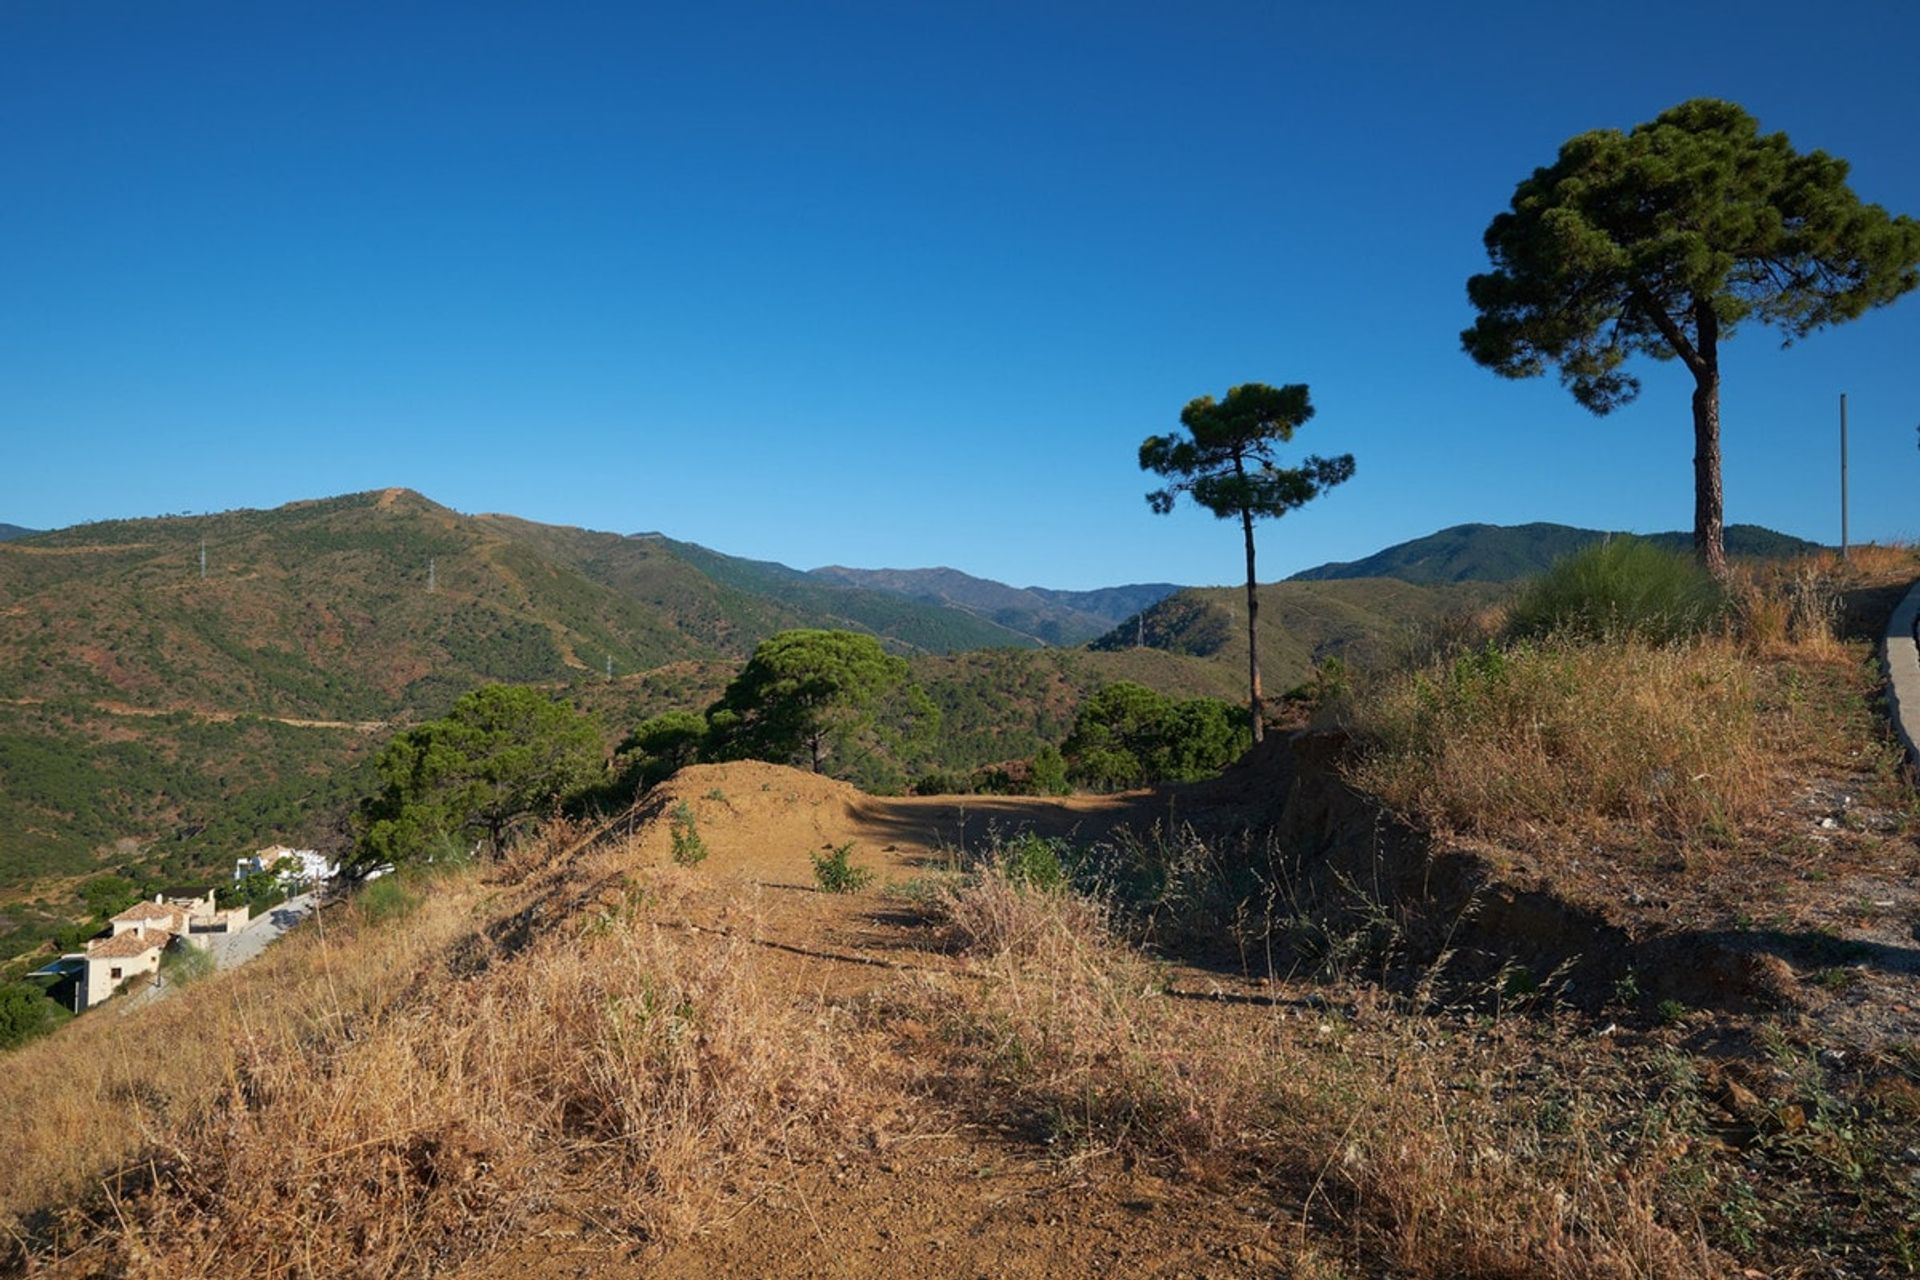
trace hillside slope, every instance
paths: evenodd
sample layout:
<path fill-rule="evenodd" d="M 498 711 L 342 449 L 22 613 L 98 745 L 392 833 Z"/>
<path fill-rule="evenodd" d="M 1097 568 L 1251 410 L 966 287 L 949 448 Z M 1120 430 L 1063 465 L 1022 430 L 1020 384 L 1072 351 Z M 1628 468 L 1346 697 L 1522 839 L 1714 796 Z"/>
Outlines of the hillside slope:
<path fill-rule="evenodd" d="M 1389 547 L 1356 561 L 1328 563 L 1293 574 L 1288 581 L 1388 578 L 1423 584 L 1469 581 L 1506 582 L 1537 575 L 1564 556 L 1612 535 L 1603 531 L 1542 522 L 1514 526 L 1463 524 Z M 1729 556 L 1753 558 L 1783 558 L 1817 551 L 1819 545 L 1756 525 L 1729 525 L 1724 532 Z M 1692 534 L 1677 531 L 1645 535 L 1649 540 L 1676 551 L 1691 551 Z"/>
<path fill-rule="evenodd" d="M 1101 635 L 1114 624 L 1179 589 L 1175 584 L 1133 584 L 1088 591 L 1066 591 L 1035 587 L 1019 588 L 945 567 L 925 569 L 859 569 L 833 565 L 811 570 L 810 578 L 879 591 L 920 601 L 961 609 L 1032 640 L 1065 647 L 1085 643 Z"/>
<path fill-rule="evenodd" d="M 438 712 L 463 690 L 485 680 L 547 682 L 588 671 L 635 671 L 685 659 L 743 656 L 765 636 L 794 625 L 872 630 L 908 653 L 1021 641 L 960 611 L 849 588 L 775 592 L 680 544 L 541 524 L 501 515 L 464 516 L 407 490 L 389 490 L 218 515 L 101 522 L 0 544 L 0 697 L 115 699 L 133 705 L 351 719 Z"/>
<path fill-rule="evenodd" d="M 1499 584 L 1476 582 L 1422 585 L 1387 578 L 1340 581 L 1272 583 L 1260 585 L 1260 654 L 1264 685 L 1275 694 L 1304 681 L 1316 663 L 1330 656 L 1365 667 L 1385 661 L 1429 629 L 1502 600 L 1509 589 Z M 1243 588 L 1186 588 L 1119 625 L 1092 643 L 1093 655 L 1114 663 L 1125 655 L 1155 652 L 1196 662 L 1209 672 L 1210 693 L 1242 697 L 1245 685 L 1245 598 Z"/>

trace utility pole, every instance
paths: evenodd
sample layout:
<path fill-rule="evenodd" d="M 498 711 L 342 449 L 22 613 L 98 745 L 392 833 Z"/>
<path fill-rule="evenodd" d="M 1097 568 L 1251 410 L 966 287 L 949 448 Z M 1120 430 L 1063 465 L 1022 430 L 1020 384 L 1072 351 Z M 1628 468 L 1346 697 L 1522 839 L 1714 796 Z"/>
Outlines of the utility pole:
<path fill-rule="evenodd" d="M 204 536 L 200 543 L 199 560 L 199 575 L 202 580 L 205 580 L 207 573 L 207 553 L 206 542 Z"/>
<path fill-rule="evenodd" d="M 1847 560 L 1849 551 L 1848 507 L 1848 444 L 1847 393 L 1840 393 L 1840 499 L 1841 529 L 1840 554 L 1842 561 Z"/>

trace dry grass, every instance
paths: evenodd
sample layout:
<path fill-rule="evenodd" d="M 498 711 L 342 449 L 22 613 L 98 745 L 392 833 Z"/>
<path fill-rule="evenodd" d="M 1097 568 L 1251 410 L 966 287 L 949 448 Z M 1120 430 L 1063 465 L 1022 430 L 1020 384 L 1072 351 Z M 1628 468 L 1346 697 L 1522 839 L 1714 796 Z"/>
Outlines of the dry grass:
<path fill-rule="evenodd" d="M 1365 751 L 1351 774 L 1357 785 L 1434 828 L 1479 834 L 1505 833 L 1540 825 L 1563 828 L 1619 820 L 1647 823 L 1669 834 L 1712 836 L 1754 810 L 1765 798 L 1766 739 L 1756 704 L 1755 673 L 1741 652 L 1721 638 L 1663 647 L 1632 639 L 1590 643 L 1551 640 L 1504 649 L 1491 647 L 1386 683 L 1354 706 L 1351 724 Z"/>
<path fill-rule="evenodd" d="M 1341 710 L 1362 749 L 1349 778 L 1393 808 L 1434 830 L 1531 845 L 1609 826 L 1684 845 L 1720 843 L 1785 804 L 1808 764 L 1884 738 L 1865 705 L 1875 691 L 1869 640 L 1843 636 L 1849 598 L 1869 613 L 1903 589 L 1920 567 L 1910 547 L 1865 547 L 1843 564 L 1831 555 L 1739 566 L 1728 584 L 1729 611 L 1723 627 L 1693 640 L 1658 645 L 1632 636 L 1550 636 L 1540 641 L 1429 652 L 1421 663 L 1375 681 Z"/>
<path fill-rule="evenodd" d="M 8 1205 L 11 1217 L 72 1197 L 82 1208 L 29 1224 L 42 1259 L 78 1249 L 66 1266 L 81 1273 L 427 1275 L 549 1219 L 633 1242 L 684 1233 L 711 1213 L 734 1161 L 804 1144 L 842 1120 L 841 1024 L 769 996 L 747 945 L 671 927 L 685 886 L 670 873 L 536 938 L 516 955 L 487 947 L 471 932 L 478 885 L 429 895 L 406 923 L 330 941 L 326 965 L 290 953 L 275 968 L 305 982 L 286 991 L 265 977 L 196 1004 L 187 995 L 107 1030 L 165 1072 L 181 1070 L 155 1049 L 145 1015 L 168 1016 L 168 1033 L 188 1036 L 186 1073 L 161 1096 L 130 1061 L 114 1069 L 119 1088 L 48 1086 L 67 1125 L 33 1122 L 32 1147 L 60 1168 L 38 1167 L 15 1184 L 33 1199 Z M 49 1071 L 75 1065 L 79 1046 L 58 1036 L 36 1048 Z M 72 1147 L 76 1124 L 115 1131 Z M 371 986 L 358 994 L 338 990 L 348 974 Z M 225 1034 L 201 1040 L 191 1034 L 212 1022 Z"/>
<path fill-rule="evenodd" d="M 976 1078 L 963 1084 L 966 1097 L 996 1096 L 1070 1152 L 1113 1148 L 1180 1163 L 1192 1175 L 1257 1176 L 1296 1209 L 1301 1266 L 1429 1278 L 1680 1277 L 1724 1272 L 1685 1207 L 1660 1212 L 1661 1178 L 1683 1146 L 1657 1103 L 1628 1108 L 1606 1091 L 1586 1092 L 1575 1081 L 1522 1075 L 1513 1039 L 1542 1033 L 1532 1025 L 1461 1028 L 1392 1008 L 1384 998 L 1358 993 L 1352 1011 L 1286 1007 L 1226 1020 L 1215 1006 L 1170 998 L 1151 965 L 1096 925 L 1102 913 L 1066 895 L 1023 892 L 990 875 L 954 893 L 954 910 L 997 922 L 973 950 L 965 981 L 927 981 L 916 994 L 920 1014 L 940 1024 Z"/>
<path fill-rule="evenodd" d="M 475 878 L 447 879 L 404 929 L 370 927 L 350 909 L 325 911 L 315 927 L 298 930 L 243 970 L 223 975 L 142 1008 L 130 1009 L 118 1000 L 9 1055 L 0 1080 L 0 1148 L 8 1152 L 9 1177 L 0 1180 L 0 1224 L 15 1232 L 35 1210 L 72 1203 L 98 1188 L 102 1173 L 126 1166 L 157 1140 L 194 1119 L 230 1084 L 237 1046 L 264 1038 L 283 1042 L 324 1041 L 349 1033 L 406 994 L 423 965 L 469 928 L 484 889 Z"/>

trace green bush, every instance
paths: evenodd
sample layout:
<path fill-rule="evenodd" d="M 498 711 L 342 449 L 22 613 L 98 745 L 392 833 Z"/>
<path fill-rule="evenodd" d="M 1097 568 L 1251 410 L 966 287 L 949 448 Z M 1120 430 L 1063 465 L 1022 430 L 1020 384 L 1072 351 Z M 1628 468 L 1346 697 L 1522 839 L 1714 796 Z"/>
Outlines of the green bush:
<path fill-rule="evenodd" d="M 161 956 L 161 972 L 170 986 L 185 986 L 213 973 L 217 966 L 211 951 L 194 946 L 169 947 Z"/>
<path fill-rule="evenodd" d="M 1171 782 L 1195 781 L 1216 774 L 1251 747 L 1251 733 L 1247 710 L 1210 697 L 1176 700 L 1133 682 L 1123 680 L 1106 685 L 1081 706 L 1072 732 L 1062 750 L 1073 779 L 1095 790 L 1115 790 Z"/>
<path fill-rule="evenodd" d="M 1071 790 L 1065 758 L 1057 747 L 1047 745 L 1040 748 L 1032 758 L 1030 773 L 1030 784 L 1032 792 L 1037 795 L 1052 796 L 1068 794 Z"/>
<path fill-rule="evenodd" d="M 1714 625 L 1726 611 L 1727 599 L 1720 586 L 1690 557 L 1664 549 L 1644 539 L 1622 536 L 1599 542 L 1562 559 L 1523 590 L 1510 612 L 1509 628 L 1516 637 L 1539 637 L 1556 633 L 1578 639 L 1635 638 L 1661 645 L 1697 635 Z"/>
<path fill-rule="evenodd" d="M 49 1032 L 72 1016 L 56 1002 L 48 998 L 40 988 L 27 981 L 0 986 L 0 1049 L 12 1048 Z"/>
<path fill-rule="evenodd" d="M 810 855 L 817 883 L 826 893 L 847 894 L 857 892 L 875 879 L 873 870 L 851 866 L 850 859 L 853 843 L 849 842 L 832 848 L 830 853 L 814 853 Z"/>
<path fill-rule="evenodd" d="M 362 917 L 369 922 L 381 922 L 402 918 L 411 913 L 419 904 L 419 898 L 410 892 L 396 874 L 388 874 L 363 885 L 356 895 L 356 905 Z"/>
<path fill-rule="evenodd" d="M 1001 873 L 1015 886 L 1050 892 L 1065 888 L 1069 877 L 1061 855 L 1068 847 L 1064 842 L 1026 832 L 999 846 L 996 858 Z"/>
<path fill-rule="evenodd" d="M 669 817 L 669 831 L 671 843 L 671 855 L 674 862 L 684 866 L 694 866 L 708 858 L 709 851 L 698 831 L 695 815 L 685 801 L 676 804 Z"/>

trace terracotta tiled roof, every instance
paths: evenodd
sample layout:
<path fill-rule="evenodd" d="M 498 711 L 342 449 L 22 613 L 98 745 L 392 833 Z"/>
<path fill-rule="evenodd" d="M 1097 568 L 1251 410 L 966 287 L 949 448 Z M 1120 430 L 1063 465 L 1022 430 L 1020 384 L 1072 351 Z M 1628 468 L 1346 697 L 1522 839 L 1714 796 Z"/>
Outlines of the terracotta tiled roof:
<path fill-rule="evenodd" d="M 149 929 L 144 935 L 132 930 L 109 938 L 92 941 L 87 945 L 86 954 L 89 959 L 133 958 L 144 954 L 150 950 L 165 946 L 171 935 L 166 932 Z"/>
<path fill-rule="evenodd" d="M 117 923 L 132 923 L 144 920 L 155 920 L 170 923 L 186 919 L 186 910 L 172 904 L 142 901 L 110 918 Z"/>

